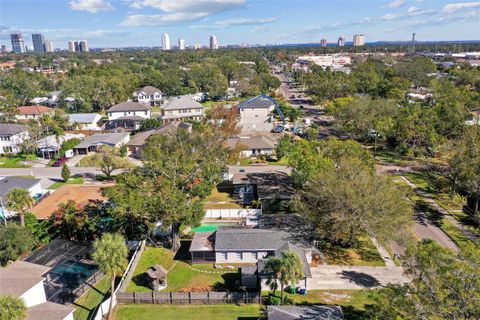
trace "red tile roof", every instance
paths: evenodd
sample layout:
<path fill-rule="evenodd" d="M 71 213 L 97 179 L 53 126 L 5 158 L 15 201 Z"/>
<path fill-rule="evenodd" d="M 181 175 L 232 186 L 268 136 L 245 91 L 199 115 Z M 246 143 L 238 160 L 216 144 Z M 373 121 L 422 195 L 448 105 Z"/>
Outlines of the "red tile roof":
<path fill-rule="evenodd" d="M 41 114 L 48 113 L 53 111 L 53 109 L 48 107 L 42 106 L 20 106 L 19 108 L 18 106 L 19 113 L 23 115 L 36 115 Z"/>

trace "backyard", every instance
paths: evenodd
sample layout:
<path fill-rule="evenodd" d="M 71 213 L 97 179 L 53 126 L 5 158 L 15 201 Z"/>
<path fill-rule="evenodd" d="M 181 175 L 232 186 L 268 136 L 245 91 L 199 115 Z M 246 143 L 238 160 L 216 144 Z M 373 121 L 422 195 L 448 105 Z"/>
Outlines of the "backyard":
<path fill-rule="evenodd" d="M 242 208 L 235 200 L 235 199 L 225 192 L 219 192 L 217 188 L 213 188 L 213 189 L 210 195 L 205 199 L 204 204 L 204 209 L 237 209 Z"/>
<path fill-rule="evenodd" d="M 86 320 L 90 319 L 94 312 L 96 307 L 107 298 L 108 298 L 111 285 L 111 281 L 110 277 L 106 276 L 98 282 L 78 299 L 74 304 L 75 308 L 74 315 L 74 320 Z"/>
<path fill-rule="evenodd" d="M 235 282 L 237 278 L 237 269 L 222 270 L 214 269 L 212 264 L 200 264 L 190 265 L 188 261 L 180 260 L 175 260 L 174 254 L 169 249 L 161 248 L 147 247 L 143 253 L 132 278 L 132 280 L 128 285 L 127 292 L 148 292 L 153 291 L 148 287 L 145 275 L 146 270 L 155 264 L 159 264 L 169 271 L 167 277 L 167 287 L 163 292 L 202 291 L 207 291 L 225 288 L 233 291 Z M 187 240 L 182 243 L 183 252 L 188 249 L 189 243 Z M 186 260 L 187 256 L 177 253 L 177 258 L 179 255 Z"/>
<path fill-rule="evenodd" d="M 0 157 L 0 168 L 28 168 L 32 166 L 25 164 L 24 165 L 24 161 L 31 161 L 36 159 L 36 155 L 25 155 L 27 156 L 21 155 L 17 155 L 9 157 L 11 156 L 6 157 L 4 156 Z"/>

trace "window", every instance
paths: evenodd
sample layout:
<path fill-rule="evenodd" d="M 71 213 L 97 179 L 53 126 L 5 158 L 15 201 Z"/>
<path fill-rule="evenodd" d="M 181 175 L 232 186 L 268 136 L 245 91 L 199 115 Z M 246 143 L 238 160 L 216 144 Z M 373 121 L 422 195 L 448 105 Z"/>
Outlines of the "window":
<path fill-rule="evenodd" d="M 4 146 L 6 147 L 3 147 L 3 152 L 6 153 L 11 153 L 12 151 L 12 147 L 8 146 Z"/>
<path fill-rule="evenodd" d="M 148 115 L 148 111 L 145 111 L 145 115 Z"/>
<path fill-rule="evenodd" d="M 237 252 L 235 253 L 236 255 L 236 259 L 241 260 L 242 260 L 243 256 L 242 252 Z"/>
<path fill-rule="evenodd" d="M 127 116 L 127 112 L 124 112 L 124 116 Z"/>

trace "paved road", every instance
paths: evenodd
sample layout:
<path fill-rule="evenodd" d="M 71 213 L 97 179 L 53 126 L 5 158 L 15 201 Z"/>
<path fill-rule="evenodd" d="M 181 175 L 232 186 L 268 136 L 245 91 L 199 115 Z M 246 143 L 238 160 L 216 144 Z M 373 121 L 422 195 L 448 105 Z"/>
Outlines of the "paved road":
<path fill-rule="evenodd" d="M 403 273 L 403 269 L 399 267 L 379 267 L 357 266 L 345 266 L 319 265 L 321 266 L 311 268 L 312 278 L 307 280 L 308 282 L 308 288 L 311 290 L 330 290 L 337 289 L 341 290 L 352 289 L 357 289 L 374 288 L 384 286 L 390 283 L 395 284 L 401 284 L 410 281 L 408 277 Z"/>

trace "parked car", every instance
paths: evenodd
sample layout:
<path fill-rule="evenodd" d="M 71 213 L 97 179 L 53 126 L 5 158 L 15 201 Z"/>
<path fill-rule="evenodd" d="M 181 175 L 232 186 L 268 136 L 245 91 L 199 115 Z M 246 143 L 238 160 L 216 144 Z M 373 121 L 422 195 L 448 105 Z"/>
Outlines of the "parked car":
<path fill-rule="evenodd" d="M 58 167 L 63 166 L 63 165 L 68 159 L 65 157 L 61 157 L 59 158 L 54 162 L 52 166 L 54 167 Z"/>

